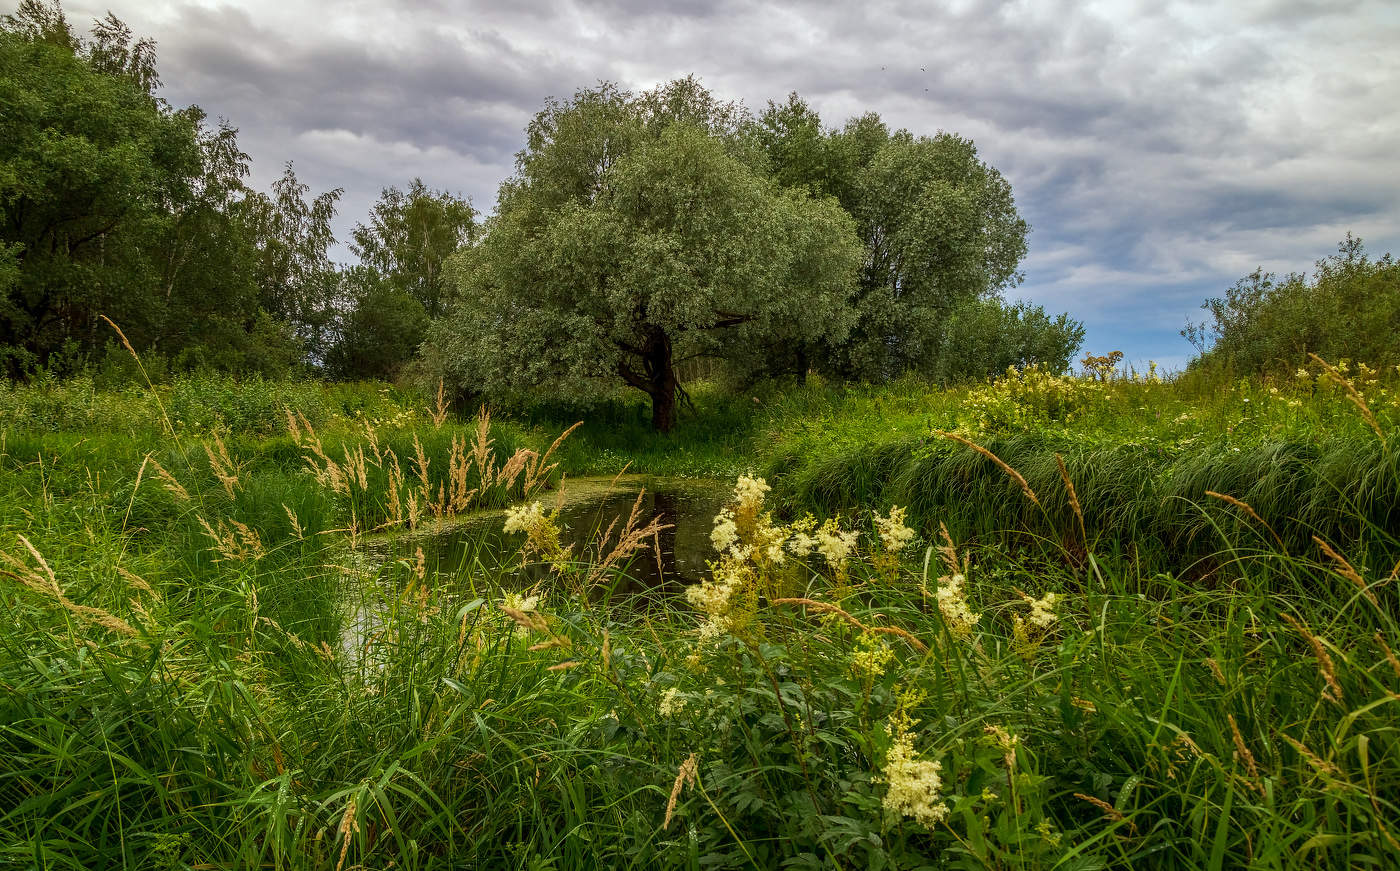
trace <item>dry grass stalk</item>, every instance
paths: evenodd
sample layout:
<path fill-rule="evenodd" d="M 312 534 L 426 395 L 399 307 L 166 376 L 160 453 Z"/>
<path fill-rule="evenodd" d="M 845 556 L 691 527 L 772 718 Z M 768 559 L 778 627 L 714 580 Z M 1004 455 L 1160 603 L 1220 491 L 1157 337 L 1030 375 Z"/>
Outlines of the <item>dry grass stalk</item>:
<path fill-rule="evenodd" d="M 415 432 L 413 440 L 415 451 L 415 462 L 417 466 L 417 472 L 420 483 L 423 504 L 430 507 L 433 502 L 433 492 L 428 474 L 428 470 L 431 460 L 427 458 L 423 446 Z"/>
<path fill-rule="evenodd" d="M 491 486 L 495 480 L 495 458 L 492 450 L 493 442 L 489 437 L 490 421 L 490 413 L 484 405 L 480 409 L 477 417 L 476 428 L 471 446 L 472 457 L 480 479 L 480 486 L 483 490 Z"/>
<path fill-rule="evenodd" d="M 466 451 L 466 440 L 454 435 L 449 456 L 449 496 L 448 509 L 450 514 L 465 511 L 478 493 L 477 488 L 468 488 L 468 474 L 476 461 L 474 456 L 469 456 Z"/>
<path fill-rule="evenodd" d="M 142 578 L 134 573 L 118 565 L 116 570 L 119 576 L 126 580 L 131 586 L 153 597 L 158 601 L 161 599 L 160 594 L 151 587 L 151 585 Z"/>
<path fill-rule="evenodd" d="M 366 441 L 370 448 L 375 459 L 375 466 L 382 468 L 383 457 L 381 448 L 378 441 L 377 430 L 371 422 L 367 420 L 363 422 Z"/>
<path fill-rule="evenodd" d="M 1135 824 L 1124 816 L 1117 808 L 1105 801 L 1096 797 L 1076 792 L 1073 796 L 1092 805 L 1103 813 L 1104 817 L 1113 822 L 1125 822 L 1132 833 L 1136 834 L 1137 828 Z"/>
<path fill-rule="evenodd" d="M 1061 455 L 1056 452 L 1055 459 L 1072 508 L 1076 516 L 1081 533 L 1081 539 L 1087 549 L 1088 545 L 1086 527 L 1083 511 L 1074 486 Z"/>
<path fill-rule="evenodd" d="M 1207 658 L 1205 661 L 1213 676 L 1221 686 L 1227 686 L 1227 681 L 1217 661 L 1213 658 Z"/>
<path fill-rule="evenodd" d="M 219 556 L 215 561 L 236 561 L 255 560 L 262 557 L 264 550 L 257 532 L 240 521 L 234 520 L 218 520 L 213 526 L 202 516 L 196 516 L 208 536 L 214 543 L 213 549 Z"/>
<path fill-rule="evenodd" d="M 1374 635 L 1375 640 L 1382 650 L 1390 666 L 1397 677 L 1400 677 L 1400 659 L 1398 659 L 1379 632 Z"/>
<path fill-rule="evenodd" d="M 875 634 L 886 634 L 901 637 L 920 653 L 925 653 L 929 650 L 926 645 L 910 632 L 899 627 L 887 626 L 874 626 L 866 624 L 843 609 L 836 605 L 807 598 L 777 598 L 771 600 L 771 604 L 776 605 L 792 604 L 805 606 L 819 612 L 834 614 L 864 632 Z"/>
<path fill-rule="evenodd" d="M 118 335 L 123 346 L 134 359 L 155 401 L 161 412 L 162 419 L 166 432 L 174 439 L 178 440 L 168 414 L 158 392 L 155 388 L 138 354 L 119 326 L 105 315 L 99 315 Z"/>
<path fill-rule="evenodd" d="M 1379 607 L 1379 601 L 1374 591 L 1370 589 L 1363 578 L 1347 560 L 1324 540 L 1317 535 L 1313 535 L 1312 539 L 1326 555 L 1334 561 L 1336 572 L 1351 581 L 1369 600 L 1374 606 Z"/>
<path fill-rule="evenodd" d="M 617 541 L 610 551 L 591 567 L 587 579 L 587 584 L 591 585 L 601 580 L 605 574 L 619 565 L 637 551 L 647 546 L 647 539 L 659 540 L 659 531 L 671 528 L 671 524 L 662 524 L 659 518 L 654 518 L 644 526 L 640 525 L 642 506 L 645 491 L 640 491 L 627 519 L 618 535 Z M 598 541 L 600 552 L 610 539 L 617 522 L 616 517 Z"/>
<path fill-rule="evenodd" d="M 388 460 L 388 485 L 387 489 L 388 505 L 388 523 L 393 526 L 400 526 L 403 520 L 403 512 L 400 494 L 403 481 L 403 476 L 396 456 L 391 449 L 385 452 Z"/>
<path fill-rule="evenodd" d="M 1241 732 L 1233 714 L 1227 714 L 1227 720 L 1230 726 L 1237 757 L 1244 763 L 1253 787 L 1262 793 L 1263 788 L 1259 781 L 1259 770 L 1254 756 L 1245 743 Z"/>
<path fill-rule="evenodd" d="M 1318 773 L 1328 777 L 1337 776 L 1340 772 L 1335 765 L 1322 759 L 1299 741 L 1284 733 L 1281 732 L 1277 735 L 1295 749 Z"/>
<path fill-rule="evenodd" d="M 938 545 L 938 551 L 947 573 L 953 575 L 961 573 L 966 574 L 965 567 L 960 565 L 957 555 L 956 547 L 951 535 L 944 522 L 940 521 L 940 534 L 944 544 Z"/>
<path fill-rule="evenodd" d="M 367 461 L 362 447 L 357 445 L 353 451 L 349 446 L 345 446 L 343 450 L 344 460 L 343 468 L 350 484 L 357 485 L 363 491 L 368 490 L 367 469 Z"/>
<path fill-rule="evenodd" d="M 620 479 L 624 476 L 631 465 L 632 461 L 628 460 L 621 469 L 615 476 L 610 483 L 609 487 L 615 487 Z"/>
<path fill-rule="evenodd" d="M 1238 509 L 1265 528 L 1273 538 L 1281 551 L 1286 552 L 1287 548 L 1280 536 L 1249 504 L 1235 497 L 1211 490 L 1206 490 L 1205 495 L 1222 501 Z"/>
<path fill-rule="evenodd" d="M 299 541 L 304 538 L 304 531 L 295 512 L 283 502 L 282 507 L 292 526 L 295 535 Z"/>
<path fill-rule="evenodd" d="M 1316 354 L 1310 352 L 1307 356 L 1322 366 L 1332 380 L 1346 391 L 1349 400 L 1358 410 L 1367 424 L 1382 442 L 1386 441 L 1385 436 L 1364 398 L 1346 378 L 1337 370 Z"/>
<path fill-rule="evenodd" d="M 221 483 L 230 499 L 234 498 L 239 482 L 239 468 L 230 457 L 227 448 L 219 434 L 215 433 L 214 442 L 217 452 L 207 442 L 203 445 L 214 475 Z"/>
<path fill-rule="evenodd" d="M 547 480 L 549 473 L 558 465 L 547 462 L 551 455 L 565 439 L 581 426 L 583 422 L 579 421 L 567 429 L 556 438 L 542 456 L 537 459 L 527 458 L 524 463 L 525 478 L 523 486 L 524 496 L 527 500 L 535 492 L 542 487 Z"/>
<path fill-rule="evenodd" d="M 1042 507 L 1040 501 L 1024 476 L 988 449 L 956 433 L 943 431 L 937 434 L 962 444 L 972 449 L 992 461 L 1018 485 L 1029 500 L 1038 507 Z"/>
<path fill-rule="evenodd" d="M 697 774 L 697 755 L 693 752 L 680 764 L 669 798 L 663 823 L 663 829 L 668 829 L 673 818 L 677 803 L 684 787 L 688 785 L 694 786 Z"/>
<path fill-rule="evenodd" d="M 546 670 L 551 672 L 571 669 L 579 666 L 583 664 L 582 662 L 575 660 L 572 660 L 563 662 L 548 666 Z"/>
<path fill-rule="evenodd" d="M 134 637 L 140 633 L 126 621 L 100 608 L 78 604 L 67 597 L 58 583 L 54 571 L 35 546 L 23 535 L 17 535 L 18 539 L 34 559 L 41 571 L 36 571 L 28 563 L 0 550 L 0 560 L 17 570 L 14 572 L 0 568 L 0 573 L 16 580 L 28 589 L 52 599 L 67 611 L 85 622 L 97 625 L 123 636 Z"/>
<path fill-rule="evenodd" d="M 435 429 L 440 429 L 448 415 L 448 407 L 445 399 L 444 382 L 440 376 L 435 398 L 435 406 L 431 413 L 431 416 Z"/>
<path fill-rule="evenodd" d="M 1343 690 L 1336 676 L 1334 664 L 1322 641 L 1312 633 L 1301 620 L 1287 613 L 1281 613 L 1279 617 L 1296 629 L 1309 643 L 1318 662 L 1319 670 L 1327 687 L 1322 697 L 1339 705 L 1342 704 Z"/>
<path fill-rule="evenodd" d="M 532 612 L 527 612 L 504 605 L 499 605 L 498 608 L 520 626 L 528 630 L 543 633 L 550 634 L 547 621 L 542 615 Z"/>
<path fill-rule="evenodd" d="M 188 492 L 169 471 L 151 456 L 147 455 L 151 466 L 155 469 L 157 475 L 161 480 L 164 488 L 182 502 L 189 502 L 191 498 Z"/>
<path fill-rule="evenodd" d="M 352 796 L 343 813 L 337 829 L 336 838 L 343 839 L 335 871 L 342 871 L 349 848 L 351 833 L 360 833 L 360 827 L 357 818 L 357 802 L 356 797 Z"/>

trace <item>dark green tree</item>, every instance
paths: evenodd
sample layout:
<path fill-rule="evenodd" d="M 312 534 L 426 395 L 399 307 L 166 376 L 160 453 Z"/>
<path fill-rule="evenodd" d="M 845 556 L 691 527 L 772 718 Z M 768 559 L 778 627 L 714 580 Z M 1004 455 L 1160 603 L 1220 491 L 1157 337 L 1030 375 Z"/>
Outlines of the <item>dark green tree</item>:
<path fill-rule="evenodd" d="M 259 310 L 250 244 L 232 214 L 246 191 L 247 157 L 237 146 L 236 131 L 225 123 L 212 130 L 198 107 L 176 110 L 152 94 L 158 83 L 153 42 L 133 39 L 130 29 L 111 15 L 94 25 L 91 38 L 76 38 L 57 5 L 27 0 L 0 24 L 0 290 L 0 354 L 9 377 L 90 354 L 113 337 L 98 315 L 113 318 L 139 350 L 158 352 L 182 364 L 261 369 L 273 359 L 260 346 L 269 336 Z"/>
<path fill-rule="evenodd" d="M 398 291 L 416 300 L 430 317 L 439 317 L 444 313 L 446 294 L 443 268 L 448 257 L 475 238 L 475 211 L 468 201 L 444 191 L 433 191 L 416 177 L 406 191 L 394 187 L 386 188 L 372 209 L 369 224 L 359 224 L 352 230 L 350 248 L 364 266 L 373 270 Z"/>
<path fill-rule="evenodd" d="M 860 254 L 850 219 L 834 204 L 776 186 L 762 170 L 763 155 L 743 134 L 747 120 L 732 105 L 718 102 L 689 78 L 636 97 L 607 85 L 577 93 L 571 102 L 551 102 L 533 121 L 514 177 L 502 185 L 497 210 L 481 243 L 459 255 L 455 263 L 458 294 L 452 309 L 432 329 L 433 358 L 449 361 L 454 381 L 496 393 L 542 387 L 576 396 L 619 381 L 651 397 L 653 426 L 664 432 L 676 425 L 679 362 L 695 356 L 757 352 L 766 336 L 781 333 L 805 340 L 840 338 L 849 324 L 847 304 Z"/>
<path fill-rule="evenodd" d="M 349 304 L 339 316 L 337 334 L 325 360 L 328 373 L 338 379 L 395 379 L 404 365 L 412 359 L 423 339 L 430 320 L 421 303 L 375 269 L 362 265 L 343 269 L 339 275 L 343 297 Z"/>
<path fill-rule="evenodd" d="M 865 252 L 856 301 L 857 321 L 846 339 L 774 359 L 778 368 L 812 362 L 831 374 L 853 379 L 882 380 L 913 370 L 932 374 L 943 355 L 942 343 L 960 341 L 945 328 L 953 312 L 977 299 L 993 299 L 1020 281 L 1018 265 L 1026 250 L 1027 225 L 1017 212 L 1010 186 L 997 170 L 981 160 L 973 142 L 948 133 L 919 138 L 904 130 L 892 134 L 875 113 L 852 118 L 840 131 L 823 131 L 818 115 L 794 93 L 784 104 L 770 104 L 756 126 L 756 138 L 763 145 L 773 176 L 783 183 L 835 197 L 855 219 Z"/>
<path fill-rule="evenodd" d="M 1082 324 L 1064 313 L 1051 317 L 1041 307 L 1022 301 L 1010 305 L 998 298 L 978 298 L 966 302 L 954 309 L 944 323 L 944 334 L 937 357 L 927 374 L 945 383 L 979 379 L 1004 373 L 1009 367 L 1021 369 L 1033 364 L 1056 374 L 1067 370 L 1083 342 L 1085 332 Z"/>

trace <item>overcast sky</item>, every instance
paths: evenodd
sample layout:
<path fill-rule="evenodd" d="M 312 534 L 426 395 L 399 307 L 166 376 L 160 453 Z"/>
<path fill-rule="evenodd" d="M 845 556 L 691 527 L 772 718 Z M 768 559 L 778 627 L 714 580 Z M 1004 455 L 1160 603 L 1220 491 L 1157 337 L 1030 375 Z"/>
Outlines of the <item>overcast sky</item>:
<path fill-rule="evenodd" d="M 1177 332 L 1202 302 L 1257 266 L 1280 272 L 1308 269 L 1352 230 L 1375 255 L 1400 248 L 1400 3 L 1296 0 L 1208 4 L 1148 2 L 1069 3 L 749 2 L 690 0 L 531 0 L 458 2 L 113 0 L 112 11 L 157 43 L 164 96 L 176 105 L 195 103 L 240 127 L 240 143 L 254 158 L 254 183 L 265 189 L 288 159 L 313 189 L 345 188 L 337 227 L 342 241 L 386 185 L 404 185 L 417 175 L 490 211 L 530 118 L 544 101 L 608 79 L 638 90 L 693 72 L 720 97 L 740 100 L 756 111 L 796 90 L 834 127 L 868 109 L 915 133 L 954 132 L 975 139 L 984 158 L 1007 176 L 1031 228 L 1025 283 L 1010 293 L 1071 314 L 1088 325 L 1086 349 L 1181 365 L 1192 352 Z M 105 3 L 69 0 L 64 9 L 80 28 L 107 11 Z"/>

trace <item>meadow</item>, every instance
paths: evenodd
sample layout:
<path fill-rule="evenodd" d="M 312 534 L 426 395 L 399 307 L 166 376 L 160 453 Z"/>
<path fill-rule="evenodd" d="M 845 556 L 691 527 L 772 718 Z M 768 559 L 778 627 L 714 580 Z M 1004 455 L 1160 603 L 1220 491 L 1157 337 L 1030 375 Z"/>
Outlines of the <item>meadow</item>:
<path fill-rule="evenodd" d="M 740 395 L 703 384 L 672 435 L 651 433 L 644 406 L 623 397 L 582 410 L 542 405 L 476 417 L 449 412 L 439 400 L 380 384 L 326 385 L 192 376 L 154 387 L 112 387 L 81 379 L 0 389 L 0 867 L 53 868 L 1066 868 L 1388 868 L 1400 861 L 1400 660 L 1396 582 L 1400 567 L 1400 374 L 1323 361 L 1276 379 L 1102 371 L 1074 377 L 1027 371 L 948 390 L 913 378 L 870 389 L 817 383 Z M 734 496 L 715 522 L 710 577 L 645 608 L 615 592 L 660 539 L 655 519 L 633 511 L 587 548 L 562 546 L 555 500 L 570 478 L 626 471 L 728 481 Z M 458 562 L 429 562 L 421 535 L 484 508 L 507 509 L 500 526 Z"/>

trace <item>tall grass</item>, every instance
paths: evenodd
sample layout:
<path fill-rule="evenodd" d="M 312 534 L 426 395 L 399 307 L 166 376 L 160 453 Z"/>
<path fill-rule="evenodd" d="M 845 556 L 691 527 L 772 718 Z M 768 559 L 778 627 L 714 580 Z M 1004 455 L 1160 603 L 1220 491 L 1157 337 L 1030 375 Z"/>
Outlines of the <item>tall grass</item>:
<path fill-rule="evenodd" d="M 479 490 L 461 507 L 549 497 L 521 482 L 502 487 L 470 454 L 477 427 L 419 415 L 411 429 L 333 420 L 297 434 L 258 435 L 262 427 L 183 433 L 177 443 L 118 427 L 91 436 L 37 425 L 6 426 L 0 444 L 0 740 L 0 863 L 48 868 L 835 867 L 1091 868 L 1389 867 L 1400 861 L 1400 742 L 1393 724 L 1400 696 L 1391 448 L 1366 427 L 1320 442 L 1163 443 L 1160 461 L 1111 431 L 1098 443 L 1074 422 L 992 436 L 961 430 L 1023 476 L 1037 503 L 989 457 L 932 432 L 957 427 L 955 403 L 905 384 L 879 396 L 812 391 L 773 401 L 774 454 L 790 457 L 767 506 L 750 483 L 733 510 L 739 545 L 784 540 L 782 561 L 760 549 L 717 556 L 716 579 L 732 581 L 721 628 L 682 600 L 643 610 L 607 596 L 646 550 L 627 551 L 600 569 L 581 553 L 555 567 L 523 566 L 529 555 L 478 546 L 459 565 L 430 565 L 404 527 L 409 488 L 453 512 L 453 492 Z M 547 440 L 496 425 L 486 467 L 497 471 L 528 446 L 543 482 Z M 870 524 L 870 511 L 907 495 L 916 539 L 907 543 Z M 782 501 L 845 511 L 826 530 L 781 522 Z M 1143 392 L 1182 388 L 1138 385 L 1093 413 L 1107 420 Z M 921 817 L 896 786 L 930 774 Z M 837 532 L 859 534 L 848 560 L 827 557 Z M 394 521 L 390 451 L 404 472 Z M 429 463 L 426 487 L 414 475 L 415 440 Z"/>

